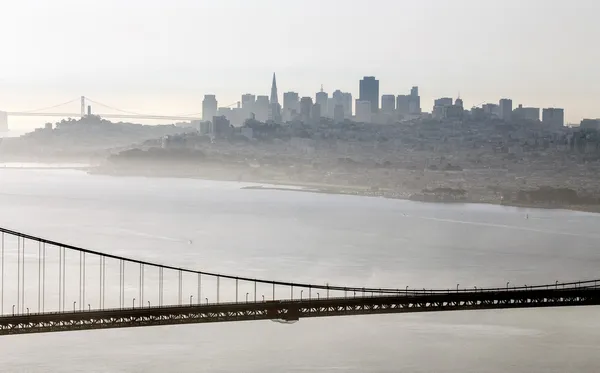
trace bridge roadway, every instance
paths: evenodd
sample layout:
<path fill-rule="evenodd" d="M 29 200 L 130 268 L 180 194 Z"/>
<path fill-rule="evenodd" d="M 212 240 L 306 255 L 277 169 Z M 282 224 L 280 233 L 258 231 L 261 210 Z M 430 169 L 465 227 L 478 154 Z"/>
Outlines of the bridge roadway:
<path fill-rule="evenodd" d="M 576 283 L 564 288 L 553 285 L 542 287 L 510 289 L 495 289 L 482 291 L 414 292 L 403 292 L 373 296 L 366 295 L 357 297 L 305 299 L 301 300 L 283 300 L 260 302 L 245 302 L 179 306 L 111 309 L 95 311 L 59 312 L 9 316 L 0 317 L 0 335 L 69 331 L 131 327 L 256 320 L 276 320 L 286 322 L 312 317 L 319 317 L 444 311 L 505 309 L 572 306 L 588 306 L 600 304 L 600 289 L 595 282 L 581 286 Z"/>

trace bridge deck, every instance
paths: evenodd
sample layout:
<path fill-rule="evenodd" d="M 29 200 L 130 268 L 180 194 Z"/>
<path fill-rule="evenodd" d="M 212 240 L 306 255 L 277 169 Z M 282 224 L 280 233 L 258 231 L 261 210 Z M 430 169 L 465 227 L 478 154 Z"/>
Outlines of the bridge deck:
<path fill-rule="evenodd" d="M 0 335 L 133 327 L 233 321 L 264 320 L 283 320 L 290 321 L 308 317 L 342 316 L 397 313 L 522 308 L 600 305 L 600 289 L 593 287 L 579 288 L 493 291 L 452 292 L 445 294 L 406 294 L 387 296 L 294 300 L 285 300 L 266 302 L 246 302 L 181 306 L 133 308 L 21 315 L 0 317 Z"/>

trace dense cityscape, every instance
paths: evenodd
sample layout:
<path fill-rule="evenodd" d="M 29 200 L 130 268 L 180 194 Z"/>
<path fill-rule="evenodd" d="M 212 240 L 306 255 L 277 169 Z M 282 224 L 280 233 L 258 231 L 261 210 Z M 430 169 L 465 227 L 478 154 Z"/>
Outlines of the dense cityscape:
<path fill-rule="evenodd" d="M 391 124 L 417 119 L 461 120 L 470 119 L 476 120 L 499 119 L 506 122 L 539 121 L 552 128 L 560 128 L 565 125 L 564 108 L 542 108 L 540 118 L 540 108 L 526 107 L 520 104 L 513 109 L 512 99 L 503 98 L 497 103 L 487 103 L 469 110 L 464 108 L 462 98 L 443 97 L 436 99 L 430 113 L 422 111 L 418 87 L 414 85 L 406 95 L 384 94 L 380 96 L 379 87 L 379 80 L 372 76 L 365 76 L 359 83 L 359 98 L 353 102 L 352 93 L 335 90 L 331 96 L 321 88 L 314 98 L 307 96 L 302 97 L 296 92 L 284 92 L 283 97 L 283 107 L 279 102 L 279 98 L 275 73 L 273 76 L 270 97 L 265 95 L 244 94 L 234 107 L 219 107 L 217 97 L 211 94 L 205 95 L 202 104 L 202 121 L 194 124 L 203 132 L 207 132 L 209 127 L 201 123 L 216 122 L 222 123 L 225 118 L 232 126 L 242 126 L 247 119 L 278 124 L 296 122 L 307 124 L 320 124 L 327 121 L 338 123 L 348 120 L 360 123 Z M 587 126 L 596 124 L 587 120 L 583 122 Z"/>
<path fill-rule="evenodd" d="M 359 81 L 359 98 L 353 101 L 352 93 L 335 90 L 331 96 L 322 89 L 313 98 L 286 91 L 280 106 L 276 77 L 273 73 L 270 95 L 244 94 L 234 107 L 219 107 L 216 95 L 205 95 L 202 105 L 202 119 L 166 125 L 144 125 L 133 123 L 114 123 L 93 114 L 91 106 L 80 119 L 64 119 L 17 138 L 6 138 L 0 147 L 0 159 L 6 161 L 74 161 L 94 164 L 89 172 L 109 174 L 219 179 L 303 186 L 314 192 L 355 194 L 438 202 L 480 202 L 596 210 L 600 200 L 600 189 L 597 178 L 600 173 L 600 119 L 585 119 L 577 126 L 566 126 L 563 108 L 537 108 L 514 104 L 508 97 L 466 110 L 462 98 L 443 97 L 435 100 L 430 113 L 422 109 L 419 88 L 414 86 L 405 95 L 379 94 L 379 80 L 369 75 Z"/>

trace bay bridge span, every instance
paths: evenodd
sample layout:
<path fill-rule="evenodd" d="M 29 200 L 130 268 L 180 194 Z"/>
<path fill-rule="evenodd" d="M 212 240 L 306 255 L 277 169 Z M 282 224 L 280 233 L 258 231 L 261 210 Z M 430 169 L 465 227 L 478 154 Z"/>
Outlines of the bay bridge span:
<path fill-rule="evenodd" d="M 96 101 L 84 96 L 77 98 L 51 106 L 30 110 L 16 111 L 0 111 L 0 128 L 8 128 L 8 117 L 51 117 L 74 118 L 82 118 L 88 115 L 92 114 L 90 103 L 92 103 L 109 111 L 105 113 L 95 113 L 93 114 L 108 119 L 137 119 L 154 120 L 177 121 L 186 121 L 201 120 L 200 113 L 180 114 L 176 115 L 154 114 L 142 113 L 124 110 Z M 70 108 L 76 101 L 80 101 L 79 113 L 75 110 L 67 111 L 54 111 L 59 108 Z M 236 104 L 232 104 L 225 107 L 230 107 Z"/>
<path fill-rule="evenodd" d="M 272 320 L 286 323 L 305 318 L 397 313 L 574 306 L 591 306 L 600 304 L 599 280 L 593 280 L 532 286 L 485 288 L 462 289 L 459 285 L 446 289 L 416 289 L 394 286 L 387 288 L 359 287 L 301 283 L 259 279 L 195 270 L 118 256 L 54 241 L 0 227 L 0 335 L 197 323 L 256 320 Z"/>

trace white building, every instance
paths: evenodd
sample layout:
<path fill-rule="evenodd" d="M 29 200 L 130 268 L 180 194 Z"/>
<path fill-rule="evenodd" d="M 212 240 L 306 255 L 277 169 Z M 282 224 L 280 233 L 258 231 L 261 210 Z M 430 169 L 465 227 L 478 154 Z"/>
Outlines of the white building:
<path fill-rule="evenodd" d="M 355 105 L 355 121 L 365 123 L 371 123 L 372 119 L 372 114 L 371 101 L 364 101 L 356 100 Z"/>

